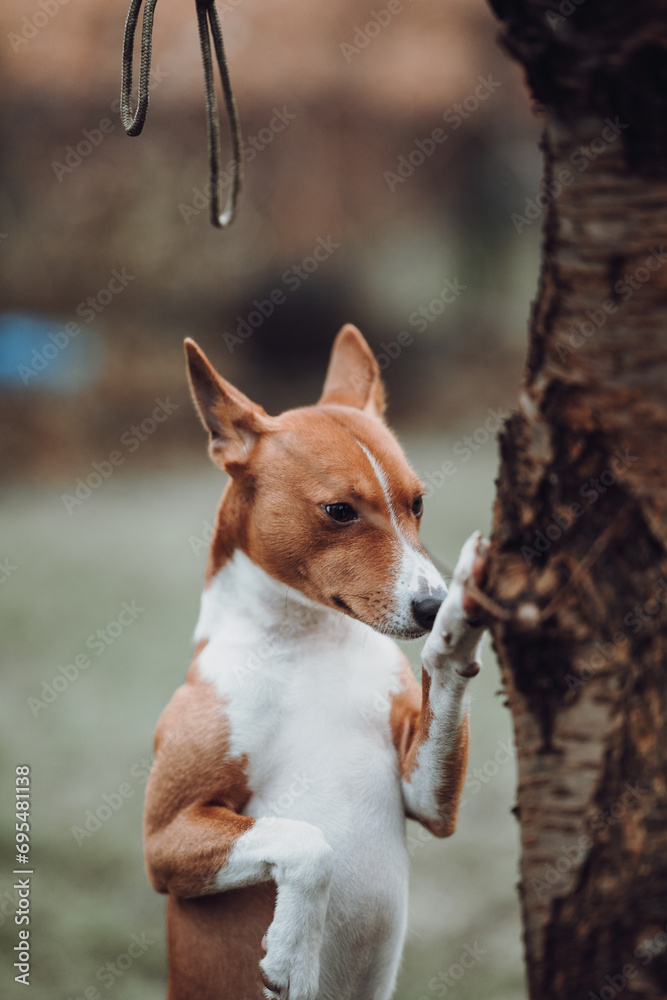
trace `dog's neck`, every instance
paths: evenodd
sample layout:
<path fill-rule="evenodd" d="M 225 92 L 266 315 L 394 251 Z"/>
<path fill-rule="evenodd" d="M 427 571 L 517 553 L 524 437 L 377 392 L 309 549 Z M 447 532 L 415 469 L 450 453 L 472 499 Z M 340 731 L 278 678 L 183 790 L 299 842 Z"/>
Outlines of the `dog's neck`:
<path fill-rule="evenodd" d="M 312 601 L 296 589 L 278 581 L 254 563 L 240 548 L 236 548 L 214 575 L 207 578 L 207 585 L 202 594 L 200 613 L 194 636 L 196 642 L 210 640 L 232 622 L 237 625 L 243 621 L 252 631 L 269 633 L 278 630 L 286 637 L 323 630 L 330 631 L 348 618 L 341 613 Z M 215 555 L 209 555 L 209 564 L 214 563 Z"/>

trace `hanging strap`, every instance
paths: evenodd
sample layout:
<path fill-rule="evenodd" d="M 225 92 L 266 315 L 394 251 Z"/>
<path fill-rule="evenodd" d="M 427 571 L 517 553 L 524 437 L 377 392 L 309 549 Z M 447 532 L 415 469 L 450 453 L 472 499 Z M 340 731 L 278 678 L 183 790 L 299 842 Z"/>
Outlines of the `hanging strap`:
<path fill-rule="evenodd" d="M 210 219 L 213 225 L 220 228 L 228 227 L 234 219 L 237 211 L 243 176 L 241 155 L 242 139 L 238 114 L 233 94 L 223 42 L 220 22 L 214 0 L 195 0 L 204 73 L 204 84 L 210 187 Z M 149 84 L 154 11 L 158 0 L 145 0 L 142 29 L 137 111 L 132 112 L 132 73 L 134 41 L 142 0 L 131 0 L 125 27 L 122 61 L 121 105 L 121 120 L 126 133 L 131 136 L 140 135 L 146 119 L 149 99 Z M 209 24 L 221 80 L 232 146 L 231 185 L 224 211 L 220 209 L 220 180 L 222 171 L 221 162 L 220 128 L 209 33 Z"/>
<path fill-rule="evenodd" d="M 204 71 L 204 82 L 210 185 L 210 219 L 213 225 L 224 228 L 232 222 L 236 213 L 242 182 L 242 166 L 241 155 L 242 139 L 237 109 L 233 94 L 223 42 L 221 26 L 214 0 L 196 0 L 200 42 Z M 224 211 L 220 212 L 220 185 L 221 163 L 220 128 L 208 27 L 209 23 L 220 75 L 232 146 L 231 185 Z"/>
<path fill-rule="evenodd" d="M 131 0 L 125 27 L 122 58 L 122 73 L 120 106 L 121 120 L 126 133 L 131 136 L 140 135 L 145 122 L 149 98 L 149 81 L 152 45 L 152 35 L 154 12 L 157 0 L 146 0 L 142 30 L 140 66 L 138 90 L 138 104 L 136 114 L 132 113 L 132 82 L 134 37 L 142 0 Z"/>

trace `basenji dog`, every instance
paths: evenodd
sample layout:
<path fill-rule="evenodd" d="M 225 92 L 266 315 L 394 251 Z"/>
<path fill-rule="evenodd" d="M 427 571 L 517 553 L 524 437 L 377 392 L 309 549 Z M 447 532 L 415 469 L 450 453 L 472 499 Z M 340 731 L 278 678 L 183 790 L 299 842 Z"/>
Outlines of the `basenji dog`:
<path fill-rule="evenodd" d="M 477 532 L 464 544 L 449 591 L 418 540 L 424 488 L 383 419 L 384 393 L 376 360 L 357 328 L 347 324 L 336 337 L 320 402 L 272 417 L 218 374 L 192 339 L 185 342 L 192 396 L 210 439 L 210 456 L 229 476 L 215 520 L 189 675 L 159 719 L 145 811 L 145 858 L 153 888 L 168 895 L 169 1000 L 384 1000 L 393 993 L 406 930 L 408 867 L 406 816 L 416 819 L 439 838 L 453 833 L 468 760 L 468 683 L 478 673 L 477 650 L 483 630 L 479 605 L 468 583 L 483 587 L 488 547 Z M 394 639 L 425 635 L 421 687 Z"/>

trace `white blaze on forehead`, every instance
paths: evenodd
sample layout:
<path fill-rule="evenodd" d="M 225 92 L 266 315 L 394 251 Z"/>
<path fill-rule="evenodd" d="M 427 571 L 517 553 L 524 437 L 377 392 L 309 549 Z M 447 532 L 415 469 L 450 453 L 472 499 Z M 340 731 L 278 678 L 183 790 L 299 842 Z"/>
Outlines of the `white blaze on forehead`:
<path fill-rule="evenodd" d="M 390 492 L 388 479 L 380 463 L 364 444 L 355 439 L 357 443 L 368 459 L 382 489 L 388 509 L 391 523 L 395 530 L 400 544 L 394 589 L 395 606 L 392 618 L 392 626 L 397 629 L 408 629 L 414 625 L 412 610 L 412 600 L 419 594 L 446 592 L 444 581 L 431 561 L 421 552 L 412 546 L 400 527 Z"/>
<path fill-rule="evenodd" d="M 355 439 L 356 442 L 362 450 L 368 459 L 374 471 L 382 489 L 389 511 L 391 523 L 397 532 L 401 533 L 401 531 L 394 508 L 389 488 L 389 484 L 385 473 L 382 467 L 375 457 L 363 443 Z"/>

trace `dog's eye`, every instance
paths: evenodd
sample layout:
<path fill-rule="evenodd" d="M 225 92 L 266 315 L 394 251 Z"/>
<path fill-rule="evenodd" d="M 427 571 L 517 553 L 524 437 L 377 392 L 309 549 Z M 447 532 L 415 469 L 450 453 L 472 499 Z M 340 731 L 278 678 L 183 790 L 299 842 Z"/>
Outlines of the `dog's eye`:
<path fill-rule="evenodd" d="M 327 513 L 335 521 L 343 523 L 352 521 L 357 519 L 357 514 L 351 505 L 344 503 L 337 503 L 324 506 Z"/>
<path fill-rule="evenodd" d="M 421 517 L 423 510 L 423 498 L 420 496 L 413 501 L 411 508 L 412 512 L 417 518 Z"/>

